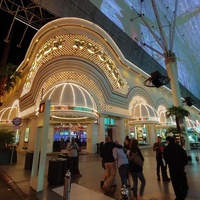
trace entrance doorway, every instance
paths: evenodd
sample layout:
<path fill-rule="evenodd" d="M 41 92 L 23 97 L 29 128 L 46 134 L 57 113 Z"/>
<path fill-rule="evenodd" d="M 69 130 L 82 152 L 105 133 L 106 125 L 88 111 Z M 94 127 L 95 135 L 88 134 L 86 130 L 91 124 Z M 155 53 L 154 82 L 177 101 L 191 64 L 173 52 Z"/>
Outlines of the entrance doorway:
<path fill-rule="evenodd" d="M 60 151 L 63 149 L 65 149 L 68 143 L 69 142 L 70 142 L 72 137 L 76 138 L 76 141 L 79 146 L 81 149 L 85 149 L 87 144 L 87 126 L 76 126 L 72 125 L 71 127 L 67 126 L 55 126 L 54 128 L 53 145 L 53 151 Z"/>

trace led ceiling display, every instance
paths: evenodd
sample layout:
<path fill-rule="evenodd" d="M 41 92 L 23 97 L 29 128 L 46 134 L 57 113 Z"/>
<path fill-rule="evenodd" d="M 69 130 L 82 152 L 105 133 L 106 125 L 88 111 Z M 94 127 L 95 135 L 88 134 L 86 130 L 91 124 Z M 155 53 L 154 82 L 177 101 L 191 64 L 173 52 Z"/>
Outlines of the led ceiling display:
<path fill-rule="evenodd" d="M 176 2 L 175 0 L 170 0 L 166 1 L 162 0 L 155 0 L 158 11 L 167 41 L 168 43 L 173 36 L 173 52 L 176 54 L 178 70 L 178 78 L 181 83 L 198 98 L 200 98 L 200 89 L 199 85 L 200 81 L 200 58 L 198 54 L 200 50 L 199 45 L 199 41 L 200 33 L 198 29 L 198 25 L 200 20 L 200 0 L 190 0 L 192 1 L 185 0 L 177 1 L 176 18 L 174 26 L 174 32 L 172 36 L 170 33 L 170 29 L 172 28 Z M 94 0 L 89 0 L 94 4 L 121 29 L 143 48 L 148 54 L 154 58 L 165 68 L 164 57 L 157 52 L 162 52 L 162 50 L 158 44 L 161 38 L 158 25 L 157 26 L 154 10 L 152 6 L 152 1 L 148 0 L 123 0 L 125 1 L 117 0 L 103 0 L 101 4 Z M 145 20 L 153 32 L 151 33 L 139 15 L 142 15 Z M 157 40 L 153 37 L 152 33 L 157 36 Z"/>

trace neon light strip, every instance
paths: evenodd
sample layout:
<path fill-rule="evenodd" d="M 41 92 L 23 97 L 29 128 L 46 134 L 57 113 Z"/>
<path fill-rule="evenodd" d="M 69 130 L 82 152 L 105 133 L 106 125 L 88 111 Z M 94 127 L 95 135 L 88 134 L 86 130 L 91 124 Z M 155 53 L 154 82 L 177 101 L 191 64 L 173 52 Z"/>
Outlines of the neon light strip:
<path fill-rule="evenodd" d="M 64 119 L 68 120 L 66 119 L 71 120 L 75 120 L 73 119 L 77 120 L 86 119 L 90 117 L 80 117 L 76 118 L 78 117 L 74 118 L 66 118 L 68 117 L 64 118 L 66 117 L 61 117 L 53 115 L 50 117 L 58 119 Z"/>
<path fill-rule="evenodd" d="M 10 109 L 8 116 L 8 120 L 10 116 L 13 109 L 17 109 L 17 107 L 8 107 L 3 109 L 2 108 L 1 113 L 0 120 L 2 120 L 2 118 L 5 112 L 9 109 Z"/>
<path fill-rule="evenodd" d="M 71 83 L 70 86 L 72 91 L 73 105 L 74 107 L 76 105 L 76 101 L 74 89 L 73 88 Z"/>
<path fill-rule="evenodd" d="M 154 108 L 147 104 L 141 103 L 137 103 L 134 107 L 133 111 L 133 115 L 135 111 L 137 106 L 139 107 L 139 115 L 142 119 L 143 118 L 142 115 L 142 110 L 141 106 L 143 105 L 145 108 L 148 114 L 148 117 L 152 117 L 150 115 L 149 109 L 151 109 L 155 116 L 154 117 L 158 118 L 158 114 L 156 110 Z"/>
<path fill-rule="evenodd" d="M 63 84 L 63 85 L 60 97 L 59 102 L 60 106 L 62 102 L 61 101 L 63 97 L 64 90 L 67 84 Z"/>
<path fill-rule="evenodd" d="M 76 85 L 79 90 L 81 93 L 83 97 L 84 101 L 84 106 L 87 107 L 87 103 L 86 98 L 83 92 L 83 89 L 82 91 L 78 85 Z M 86 92 L 85 89 L 84 91 Z"/>
<path fill-rule="evenodd" d="M 53 87 L 51 92 L 49 96 L 50 100 L 51 99 L 51 95 L 52 96 L 54 92 L 57 88 L 59 85 Z M 45 94 L 45 96 L 46 96 L 46 95 Z"/>

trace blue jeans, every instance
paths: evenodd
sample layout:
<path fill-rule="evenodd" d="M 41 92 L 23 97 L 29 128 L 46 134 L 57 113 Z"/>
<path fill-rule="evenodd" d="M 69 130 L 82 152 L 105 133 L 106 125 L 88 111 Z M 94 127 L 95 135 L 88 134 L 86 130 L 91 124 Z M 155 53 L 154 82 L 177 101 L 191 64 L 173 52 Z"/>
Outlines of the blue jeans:
<path fill-rule="evenodd" d="M 129 164 L 125 164 L 121 165 L 118 169 L 119 175 L 121 179 L 122 187 L 123 185 L 127 186 L 127 182 L 129 170 Z"/>
<path fill-rule="evenodd" d="M 139 192 L 140 196 L 143 196 L 145 186 L 146 182 L 146 181 L 142 172 L 134 173 L 136 172 L 130 172 L 133 180 L 133 196 L 136 197 L 137 197 L 138 183 L 138 178 L 141 182 L 140 190 Z"/>

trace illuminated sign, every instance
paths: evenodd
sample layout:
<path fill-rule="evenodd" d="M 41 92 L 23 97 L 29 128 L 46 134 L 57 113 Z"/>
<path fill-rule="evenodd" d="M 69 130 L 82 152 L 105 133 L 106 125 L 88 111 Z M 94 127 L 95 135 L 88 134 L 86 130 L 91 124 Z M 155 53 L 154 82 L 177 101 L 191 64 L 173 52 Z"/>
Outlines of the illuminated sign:
<path fill-rule="evenodd" d="M 66 35 L 58 35 L 55 37 L 50 39 L 45 43 L 42 46 L 39 50 L 31 64 L 30 70 L 27 76 L 21 96 L 27 93 L 30 89 L 37 72 L 42 65 L 48 61 L 56 57 L 63 56 L 77 56 L 82 57 L 89 60 L 94 63 L 101 68 L 106 76 L 110 82 L 114 90 L 119 92 L 119 91 L 123 93 L 127 93 L 129 89 L 127 82 L 123 77 L 120 71 L 111 57 L 104 49 L 100 44 L 94 41 L 94 40 L 83 35 L 72 34 Z"/>
<path fill-rule="evenodd" d="M 39 113 L 40 113 L 44 112 L 45 108 L 45 103 L 41 103 L 39 107 Z"/>
<path fill-rule="evenodd" d="M 120 76 L 119 72 L 113 61 L 111 60 L 104 50 L 102 50 L 96 45 L 89 42 L 85 41 L 81 39 L 76 38 L 75 40 L 74 38 L 74 43 L 73 48 L 77 50 L 84 50 L 84 48 L 89 52 L 87 53 L 92 54 L 96 55 L 96 58 L 100 60 L 103 64 L 104 63 L 105 68 L 107 69 L 109 73 L 113 78 L 113 79 L 117 81 L 118 88 L 124 85 L 124 83 L 121 77 Z"/>
<path fill-rule="evenodd" d="M 22 122 L 22 119 L 18 117 L 15 117 L 12 121 L 12 122 L 15 126 L 19 126 Z"/>
<path fill-rule="evenodd" d="M 55 39 L 52 41 L 50 41 L 44 45 L 42 47 L 37 54 L 33 62 L 29 72 L 26 79 L 26 82 L 24 86 L 27 90 L 30 86 L 31 82 L 33 78 L 33 76 L 36 72 L 37 71 L 36 69 L 38 64 L 44 56 L 46 56 L 51 53 L 51 52 L 56 51 L 62 48 L 62 39 Z"/>

